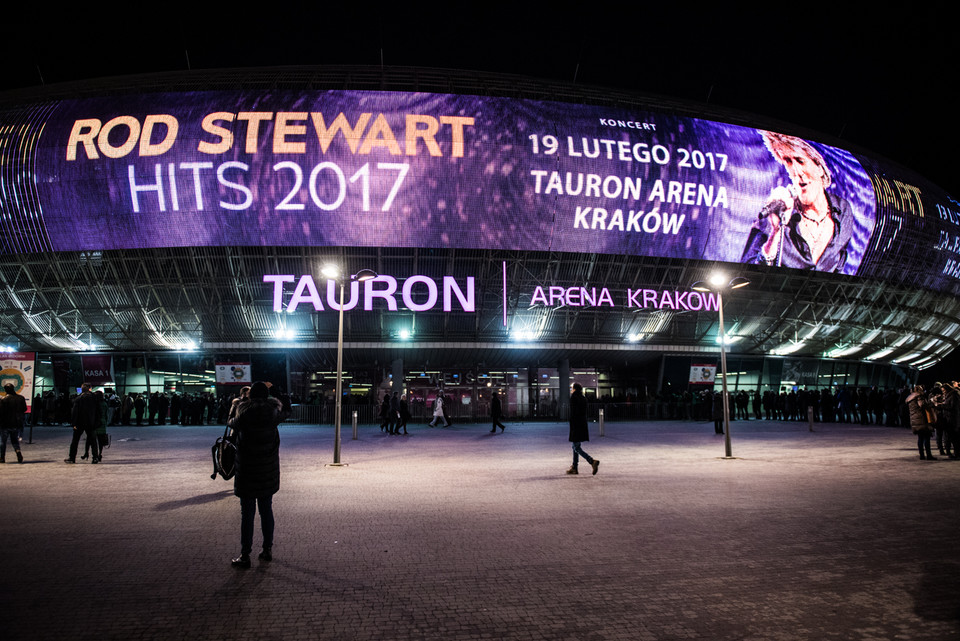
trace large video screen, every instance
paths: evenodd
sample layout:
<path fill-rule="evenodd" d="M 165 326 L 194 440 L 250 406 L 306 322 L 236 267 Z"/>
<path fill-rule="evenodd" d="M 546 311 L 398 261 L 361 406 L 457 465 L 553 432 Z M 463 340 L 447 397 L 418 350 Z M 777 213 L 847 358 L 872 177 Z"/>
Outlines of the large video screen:
<path fill-rule="evenodd" d="M 843 149 L 774 132 L 670 114 L 575 104 L 460 95 L 354 91 L 262 93 L 202 92 L 114 97 L 59 102 L 44 120 L 32 164 L 42 220 L 52 250 L 69 251 L 201 246 L 262 245 L 444 247 L 632 254 L 749 263 L 851 274 L 864 273 L 865 262 L 883 261 L 877 230 L 885 211 L 921 219 L 902 199 L 892 204 L 877 188 L 915 188 L 917 203 L 927 197 L 917 185 L 894 180 Z M 928 203 L 927 220 L 935 219 L 935 208 Z"/>

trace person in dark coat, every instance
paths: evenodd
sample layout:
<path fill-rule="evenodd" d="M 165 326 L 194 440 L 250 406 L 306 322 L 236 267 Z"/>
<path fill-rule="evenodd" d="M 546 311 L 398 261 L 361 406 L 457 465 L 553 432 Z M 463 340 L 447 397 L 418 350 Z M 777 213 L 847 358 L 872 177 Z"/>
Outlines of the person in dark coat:
<path fill-rule="evenodd" d="M 381 418 L 380 427 L 381 431 L 384 431 L 390 424 L 390 399 L 389 392 L 384 394 L 380 409 L 380 420 Z"/>
<path fill-rule="evenodd" d="M 711 415 L 714 422 L 715 430 L 715 434 L 724 434 L 723 392 L 722 391 L 713 392 L 712 403 L 712 411 Z"/>
<path fill-rule="evenodd" d="M 912 430 L 918 437 L 919 459 L 924 460 L 938 460 L 932 455 L 930 441 L 933 428 L 929 411 L 933 409 L 922 386 L 918 385 L 913 388 L 913 392 L 906 398 L 906 403 L 909 413 L 909 423 Z"/>
<path fill-rule="evenodd" d="M 164 391 L 158 394 L 157 408 L 158 406 L 158 425 L 164 425 L 166 421 L 169 405 L 169 399 Z"/>
<path fill-rule="evenodd" d="M 490 413 L 491 413 L 492 425 L 491 433 L 495 433 L 498 426 L 504 431 L 505 427 L 500 421 L 502 414 L 502 404 L 498 391 L 494 391 L 492 399 Z"/>
<path fill-rule="evenodd" d="M 397 429 L 398 434 L 401 427 L 403 428 L 403 434 L 408 435 L 407 424 L 411 416 L 406 398 L 406 395 L 400 397 L 399 406 L 399 421 L 396 429 Z"/>
<path fill-rule="evenodd" d="M 389 418 L 389 434 L 399 435 L 400 417 L 400 404 L 399 393 L 395 391 L 390 399 Z"/>
<path fill-rule="evenodd" d="M 70 446 L 68 458 L 64 459 L 64 463 L 75 463 L 80 437 L 85 434 L 88 442 L 92 444 L 97 443 L 96 431 L 99 427 L 101 422 L 101 406 L 99 400 L 91 391 L 92 385 L 86 382 L 81 385 L 81 393 L 74 401 L 72 411 L 73 435 Z M 92 459 L 90 463 L 99 463 L 99 450 L 97 450 L 96 456 Z"/>
<path fill-rule="evenodd" d="M 16 393 L 14 385 L 9 383 L 4 386 L 4 395 L 0 402 L 0 463 L 4 463 L 7 441 L 10 440 L 16 453 L 18 463 L 23 463 L 23 458 L 19 442 L 19 433 L 23 423 L 26 410 L 26 403 L 24 397 Z"/>
<path fill-rule="evenodd" d="M 147 407 L 147 403 L 142 394 L 137 393 L 134 399 L 134 410 L 136 417 L 136 425 L 141 427 L 145 411 Z"/>
<path fill-rule="evenodd" d="M 94 463 L 102 460 L 102 453 L 105 446 L 107 431 L 107 422 L 108 404 L 104 392 L 100 390 L 93 393 L 100 405 L 100 418 L 98 426 L 96 430 L 96 439 L 94 443 L 87 437 L 84 450 L 84 455 L 80 458 L 85 460 L 89 458 L 90 450 L 93 449 L 95 458 Z"/>
<path fill-rule="evenodd" d="M 234 567 L 249 568 L 253 542 L 254 518 L 259 509 L 264 548 L 258 557 L 263 561 L 271 561 L 275 524 L 272 506 L 272 497 L 280 488 L 279 436 L 278 425 L 283 418 L 283 407 L 279 400 L 270 396 L 267 383 L 257 382 L 251 386 L 248 399 L 241 402 L 237 408 L 236 416 L 228 423 L 237 436 L 237 470 L 235 478 L 235 494 L 241 500 L 241 555 L 231 561 Z"/>
<path fill-rule="evenodd" d="M 580 455 L 591 465 L 593 475 L 597 474 L 600 461 L 591 457 L 581 448 L 581 443 L 589 440 L 589 436 L 587 416 L 587 402 L 580 383 L 573 383 L 573 391 L 570 400 L 570 421 L 569 440 L 572 444 L 573 452 L 573 464 L 566 474 L 578 474 L 578 462 Z"/>

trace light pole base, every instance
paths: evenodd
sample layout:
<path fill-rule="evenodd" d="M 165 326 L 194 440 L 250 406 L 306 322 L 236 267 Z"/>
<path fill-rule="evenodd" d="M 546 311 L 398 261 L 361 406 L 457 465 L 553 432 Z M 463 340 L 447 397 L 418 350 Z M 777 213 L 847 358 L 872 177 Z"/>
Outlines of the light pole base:
<path fill-rule="evenodd" d="M 325 464 L 325 466 L 338 467 L 344 467 L 350 465 L 346 463 L 328 463 L 330 464 Z"/>

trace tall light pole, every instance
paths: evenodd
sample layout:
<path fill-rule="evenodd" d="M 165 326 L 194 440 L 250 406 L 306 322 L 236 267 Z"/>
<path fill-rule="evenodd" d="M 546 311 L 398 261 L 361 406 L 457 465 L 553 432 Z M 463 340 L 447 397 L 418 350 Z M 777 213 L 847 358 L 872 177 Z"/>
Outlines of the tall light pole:
<path fill-rule="evenodd" d="M 339 313 L 337 359 L 336 397 L 335 408 L 335 429 L 334 460 L 332 465 L 341 466 L 340 456 L 341 448 L 342 381 L 343 373 L 343 368 L 342 364 L 343 348 L 344 290 L 347 279 L 336 264 L 328 264 L 322 268 L 321 273 L 328 278 L 336 280 L 339 285 Z M 355 274 L 348 277 L 350 281 L 363 281 L 373 279 L 378 275 L 371 270 L 364 269 Z"/>
<path fill-rule="evenodd" d="M 692 289 L 698 292 L 711 292 L 716 293 L 718 298 L 719 328 L 721 350 L 722 400 L 725 442 L 725 459 L 733 458 L 730 433 L 728 387 L 727 386 L 726 341 L 723 311 L 723 292 L 744 287 L 750 283 L 746 278 L 736 277 L 728 281 L 724 274 L 717 272 L 712 275 L 708 281 L 700 281 L 693 284 Z"/>

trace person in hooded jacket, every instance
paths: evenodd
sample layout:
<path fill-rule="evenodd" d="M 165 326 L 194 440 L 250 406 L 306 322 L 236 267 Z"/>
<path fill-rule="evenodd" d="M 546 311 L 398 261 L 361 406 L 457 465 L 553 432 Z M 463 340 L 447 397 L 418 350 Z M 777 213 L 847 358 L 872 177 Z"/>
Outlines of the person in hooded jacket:
<path fill-rule="evenodd" d="M 241 500 L 241 555 L 231 561 L 234 567 L 249 568 L 251 564 L 250 557 L 253 547 L 253 535 L 255 514 L 259 511 L 263 542 L 259 560 L 271 561 L 275 523 L 272 505 L 272 496 L 279 490 L 280 482 L 279 438 L 278 424 L 284 417 L 285 410 L 279 400 L 270 396 L 268 384 L 256 381 L 250 388 L 249 398 L 241 402 L 229 424 L 237 435 L 237 468 L 234 492 Z"/>

